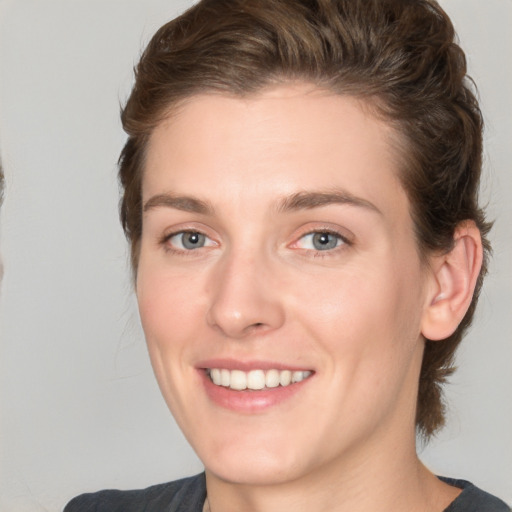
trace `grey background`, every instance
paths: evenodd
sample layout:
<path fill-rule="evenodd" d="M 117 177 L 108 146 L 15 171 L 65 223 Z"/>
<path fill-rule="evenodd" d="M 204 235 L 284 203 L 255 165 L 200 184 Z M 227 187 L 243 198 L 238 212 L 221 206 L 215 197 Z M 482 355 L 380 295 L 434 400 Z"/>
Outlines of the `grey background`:
<path fill-rule="evenodd" d="M 0 511 L 59 511 L 67 500 L 78 493 L 108 487 L 141 487 L 197 472 L 201 467 L 168 413 L 151 372 L 131 289 L 126 248 L 117 217 L 116 160 L 124 140 L 118 119 L 119 103 L 124 101 L 132 81 L 132 68 L 148 38 L 160 25 L 191 4 L 185 0 L 0 0 L 0 148 L 6 173 L 7 193 L 0 221 L 0 245 L 5 267 L 0 300 Z M 512 2 L 508 0 L 441 0 L 455 24 L 468 55 L 470 72 L 479 86 L 487 124 L 484 197 L 497 221 L 492 236 L 495 254 L 480 305 L 477 321 L 459 354 L 460 369 L 449 388 L 450 416 L 448 426 L 421 454 L 426 463 L 439 474 L 467 478 L 512 503 L 512 200 L 512 171 L 512 92 Z"/>

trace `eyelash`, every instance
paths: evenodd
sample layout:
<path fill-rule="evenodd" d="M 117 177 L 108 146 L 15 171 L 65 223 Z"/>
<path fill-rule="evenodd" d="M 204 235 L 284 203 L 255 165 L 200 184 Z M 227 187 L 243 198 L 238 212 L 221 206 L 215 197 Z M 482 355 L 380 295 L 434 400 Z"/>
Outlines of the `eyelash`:
<path fill-rule="evenodd" d="M 343 250 L 353 245 L 353 242 L 339 232 L 333 229 L 323 228 L 318 229 L 314 229 L 300 235 L 296 240 L 293 245 L 296 245 L 301 240 L 310 235 L 325 234 L 335 237 L 341 243 L 334 248 L 322 250 L 296 248 L 303 251 L 313 258 L 321 258 L 332 257 L 338 254 L 338 252 Z"/>
<path fill-rule="evenodd" d="M 179 235 L 183 235 L 187 233 L 197 234 L 203 236 L 209 240 L 211 239 L 208 235 L 197 229 L 181 229 L 177 231 L 163 235 L 158 242 L 161 247 L 163 247 L 164 251 L 168 254 L 180 256 L 184 256 L 185 255 L 189 257 L 199 256 L 200 252 L 196 249 L 201 249 L 204 247 L 210 247 L 206 246 L 199 247 L 195 249 L 188 249 L 184 248 L 182 249 L 173 247 L 169 242 L 172 238 Z"/>
<path fill-rule="evenodd" d="M 323 228 L 308 231 L 300 235 L 291 246 L 298 244 L 299 241 L 310 235 L 325 234 L 335 237 L 340 244 L 333 248 L 323 250 L 307 249 L 297 247 L 296 249 L 308 254 L 308 256 L 316 258 L 332 257 L 345 247 L 350 247 L 354 243 L 336 230 Z M 217 244 L 214 242 L 213 244 L 200 247 L 196 249 L 176 249 L 168 242 L 174 237 L 188 233 L 193 234 L 197 234 L 205 237 L 209 240 L 213 240 L 202 231 L 195 229 L 182 229 L 163 235 L 159 241 L 159 243 L 167 253 L 191 256 L 195 256 L 198 249 L 210 247 Z"/>

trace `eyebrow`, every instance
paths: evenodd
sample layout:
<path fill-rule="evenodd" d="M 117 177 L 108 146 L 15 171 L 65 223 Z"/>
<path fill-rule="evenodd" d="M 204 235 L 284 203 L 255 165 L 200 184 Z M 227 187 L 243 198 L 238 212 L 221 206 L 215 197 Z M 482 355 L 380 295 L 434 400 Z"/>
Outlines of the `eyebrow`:
<path fill-rule="evenodd" d="M 362 208 L 381 214 L 383 213 L 372 203 L 364 199 L 342 190 L 336 190 L 332 191 L 304 191 L 296 193 L 286 197 L 280 201 L 277 207 L 277 212 L 290 212 L 294 211 L 312 209 L 335 204 L 345 204 Z M 146 212 L 154 208 L 163 207 L 173 208 L 178 210 L 206 215 L 214 215 L 215 212 L 213 206 L 207 201 L 188 196 L 177 196 L 167 193 L 152 196 L 144 205 L 142 210 Z"/>
<path fill-rule="evenodd" d="M 188 212 L 197 213 L 207 215 L 213 215 L 214 209 L 210 203 L 199 199 L 187 196 L 177 196 L 165 193 L 167 194 L 159 194 L 151 197 L 143 206 L 143 211 L 145 212 L 158 207 L 165 207 L 172 208 Z"/>
<path fill-rule="evenodd" d="M 305 191 L 296 193 L 284 199 L 278 206 L 278 212 L 285 212 L 310 209 L 326 206 L 333 204 L 345 204 L 366 209 L 382 215 L 382 213 L 374 204 L 367 200 L 356 196 L 344 190 L 333 190 L 329 191 Z"/>

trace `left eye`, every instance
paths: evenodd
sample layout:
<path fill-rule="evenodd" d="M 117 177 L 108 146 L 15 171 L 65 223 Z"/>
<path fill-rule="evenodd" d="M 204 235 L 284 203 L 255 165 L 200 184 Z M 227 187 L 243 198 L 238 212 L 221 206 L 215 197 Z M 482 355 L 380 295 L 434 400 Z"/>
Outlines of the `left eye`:
<path fill-rule="evenodd" d="M 214 242 L 202 233 L 193 231 L 183 231 L 173 235 L 168 239 L 168 243 L 176 249 L 181 250 L 186 250 L 186 251 L 198 249 L 203 247 L 208 246 L 214 245 Z"/>
<path fill-rule="evenodd" d="M 343 238 L 339 234 L 330 232 L 312 232 L 301 237 L 297 243 L 297 248 L 321 251 L 331 250 L 336 248 L 344 243 Z"/>

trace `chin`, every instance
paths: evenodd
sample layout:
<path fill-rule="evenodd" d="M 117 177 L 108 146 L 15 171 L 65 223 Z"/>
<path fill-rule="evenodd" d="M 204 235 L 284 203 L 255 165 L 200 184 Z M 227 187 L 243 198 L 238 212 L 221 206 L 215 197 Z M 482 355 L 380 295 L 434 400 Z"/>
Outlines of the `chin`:
<path fill-rule="evenodd" d="M 210 464 L 205 464 L 206 472 L 214 475 L 221 480 L 240 485 L 263 486 L 279 484 L 296 479 L 301 475 L 297 464 L 283 464 L 283 461 L 264 456 L 259 459 L 257 457 L 245 456 L 242 460 L 226 461 L 215 461 Z"/>
<path fill-rule="evenodd" d="M 272 485 L 295 479 L 300 475 L 301 462 L 297 458 L 297 450 L 285 450 L 282 442 L 278 444 L 270 442 L 266 443 L 261 440 L 254 440 L 254 443 L 234 443 L 215 450 L 198 450 L 198 454 L 208 472 L 225 481 L 245 485 Z"/>

